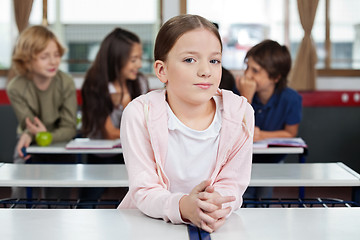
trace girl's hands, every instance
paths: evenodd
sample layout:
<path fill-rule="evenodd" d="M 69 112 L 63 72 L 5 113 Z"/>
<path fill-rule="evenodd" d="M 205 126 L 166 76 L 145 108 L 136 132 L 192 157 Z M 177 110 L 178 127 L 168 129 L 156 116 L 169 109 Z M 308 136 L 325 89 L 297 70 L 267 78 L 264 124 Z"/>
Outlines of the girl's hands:
<path fill-rule="evenodd" d="M 22 150 L 23 147 L 28 148 L 31 143 L 32 140 L 31 135 L 30 137 L 28 133 L 23 133 L 20 138 L 17 144 L 16 149 L 20 157 L 24 158 L 24 160 L 27 160 L 32 156 L 28 155 L 24 157 Z"/>
<path fill-rule="evenodd" d="M 237 76 L 236 79 L 236 86 L 240 93 L 240 94 L 246 98 L 247 98 L 248 102 L 251 103 L 256 91 L 256 82 L 252 80 L 248 79 L 244 76 Z"/>
<path fill-rule="evenodd" d="M 26 125 L 27 130 L 32 134 L 35 136 L 38 132 L 46 132 L 47 130 L 45 126 L 38 117 L 34 117 L 34 121 L 33 122 L 28 118 L 25 119 Z"/>
<path fill-rule="evenodd" d="M 230 196 L 222 197 L 219 193 L 215 192 L 213 187 L 210 185 L 212 180 L 205 180 L 198 185 L 192 190 L 190 194 L 183 197 L 180 200 L 179 206 L 181 215 L 184 220 L 192 222 L 195 225 L 210 233 L 214 231 L 224 224 L 226 216 L 230 213 L 231 207 L 223 209 L 222 204 L 234 201 L 235 197 Z"/>
<path fill-rule="evenodd" d="M 203 209 L 208 216 L 208 221 L 205 222 L 208 227 L 214 231 L 216 230 L 225 223 L 226 217 L 231 211 L 231 207 L 223 208 L 221 204 L 228 203 L 236 200 L 234 196 L 228 196 L 222 197 L 219 193 L 215 191 L 213 186 L 208 186 L 205 190 L 205 191 L 198 194 L 199 199 L 203 200 L 202 201 L 208 203 L 207 208 L 204 207 Z"/>

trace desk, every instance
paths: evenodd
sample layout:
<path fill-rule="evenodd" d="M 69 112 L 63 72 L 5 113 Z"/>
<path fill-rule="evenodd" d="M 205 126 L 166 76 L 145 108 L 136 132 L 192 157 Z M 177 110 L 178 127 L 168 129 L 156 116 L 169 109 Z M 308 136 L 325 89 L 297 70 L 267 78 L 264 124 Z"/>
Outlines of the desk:
<path fill-rule="evenodd" d="M 0 186 L 32 187 L 128 187 L 128 177 L 125 165 L 121 164 L 15 164 L 5 163 L 0 168 Z"/>
<path fill-rule="evenodd" d="M 128 177 L 125 165 L 121 164 L 23 164 L 17 164 L 5 163 L 0 168 L 0 186 L 55 187 L 128 187 Z M 295 163 L 273 164 L 253 164 L 250 186 L 262 186 L 266 187 L 275 186 L 286 186 L 297 187 L 301 186 L 316 187 L 324 187 L 347 186 L 360 187 L 360 175 L 342 163 L 307 163 L 303 164 Z"/>
<path fill-rule="evenodd" d="M 271 147 L 267 148 L 253 148 L 253 154 L 305 154 L 305 148 L 299 147 Z"/>
<path fill-rule="evenodd" d="M 29 146 L 26 150 L 28 154 L 80 154 L 97 153 L 101 154 L 112 153 L 123 153 L 122 148 L 104 149 L 74 149 L 70 150 L 65 148 L 67 142 L 62 142 L 58 143 L 55 143 L 45 147 L 34 145 Z M 305 149 L 301 147 L 272 147 L 268 148 L 253 148 L 253 154 L 305 154 Z"/>
<path fill-rule="evenodd" d="M 123 152 L 122 148 L 104 149 L 72 149 L 70 150 L 65 148 L 67 142 L 58 142 L 60 143 L 55 143 L 45 147 L 38 146 L 36 145 L 32 145 L 27 148 L 26 151 L 29 154 L 94 154 L 92 153 L 101 154 L 118 154 Z"/>
<path fill-rule="evenodd" d="M 86 210 L 82 209 L 0 209 L 1 238 L 8 239 L 48 240 L 78 239 L 94 240 L 103 239 L 130 239 L 135 240 L 154 239 L 158 240 L 165 239 L 189 239 L 186 225 L 174 225 L 157 219 L 153 219 L 144 215 L 137 210 L 97 209 Z M 255 208 L 243 208 L 236 211 L 229 217 L 224 225 L 214 233 L 210 234 L 211 240 L 230 240 L 234 239 L 255 240 L 263 239 L 270 240 L 284 239 L 289 240 L 320 239 L 334 239 L 359 240 L 360 230 L 358 224 L 360 217 L 360 208 Z"/>
<path fill-rule="evenodd" d="M 284 239 L 289 240 L 320 239 L 336 240 L 340 239 L 353 240 L 358 240 L 360 235 L 359 221 L 360 217 L 360 208 L 269 208 L 265 209 L 249 208 L 243 208 L 238 210 L 228 218 L 227 222 L 217 231 L 211 235 L 211 240 L 230 240 L 234 239 L 259 240 L 259 239 L 274 240 Z"/>
<path fill-rule="evenodd" d="M 341 162 L 335 163 L 302 163 L 304 164 L 296 163 L 272 164 L 264 164 L 260 163 L 256 164 L 252 164 L 252 172 L 250 186 L 258 187 L 262 186 L 269 187 L 297 187 L 301 186 L 310 187 L 320 187 L 351 186 L 360 186 L 360 174 L 359 174 Z"/>
<path fill-rule="evenodd" d="M 174 225 L 158 219 L 153 219 L 144 215 L 137 210 L 95 209 L 90 210 L 82 209 L 0 209 L 0 219 L 1 231 L 0 235 L 2 239 L 50 240 L 59 240 L 76 239 L 97 240 L 126 239 L 139 240 L 152 239 L 161 240 L 178 239 L 180 240 L 189 239 L 187 231 L 186 225 Z"/>

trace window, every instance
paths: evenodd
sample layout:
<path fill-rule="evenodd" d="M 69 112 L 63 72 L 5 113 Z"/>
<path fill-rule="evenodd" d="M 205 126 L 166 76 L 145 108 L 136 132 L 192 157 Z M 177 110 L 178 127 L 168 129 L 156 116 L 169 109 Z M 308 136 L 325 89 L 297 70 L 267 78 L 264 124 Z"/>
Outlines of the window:
<path fill-rule="evenodd" d="M 283 44 L 284 40 L 283 25 L 284 27 L 283 10 L 283 0 L 274 0 L 270 1 L 264 0 L 255 0 L 251 1 L 241 0 L 228 0 L 224 1 L 218 0 L 187 0 L 187 12 L 191 14 L 198 14 L 218 24 L 219 26 L 219 31 L 223 41 L 223 58 L 222 63 L 226 68 L 235 70 L 243 68 L 243 60 L 246 53 L 252 46 L 266 38 L 271 38 L 278 41 Z"/>
<path fill-rule="evenodd" d="M 330 27 L 331 55 L 331 64 L 330 68 L 360 69 L 360 13 L 359 15 L 360 7 L 360 1 L 356 0 L 330 0 L 329 12 L 331 24 Z"/>
<path fill-rule="evenodd" d="M 104 37 L 116 27 L 120 27 L 136 33 L 141 39 L 143 46 L 143 66 L 141 71 L 145 73 L 152 73 L 153 51 L 154 40 L 158 29 L 159 17 L 157 0 L 104 0 L 100 1 L 96 0 L 47 0 L 47 15 L 49 27 L 51 28 L 65 46 L 67 50 L 66 54 L 63 59 L 63 63 L 60 67 L 65 71 L 75 73 L 84 73 L 94 59 L 100 44 Z M 7 37 L 0 39 L 1 46 L 10 46 L 0 48 L 0 68 L 9 69 L 10 63 L 11 49 L 13 48 L 11 36 L 17 35 L 17 31 L 12 34 L 9 26 L 11 22 L 15 25 L 13 18 L 10 13 L 12 13 L 12 0 L 2 0 L 0 14 L 0 34 Z M 29 21 L 30 25 L 42 24 L 43 0 L 34 0 Z"/>
<path fill-rule="evenodd" d="M 13 17 L 11 13 L 12 13 L 12 0 L 2 0 L 1 2 L 0 15 L 0 49 L 0 70 L 7 69 L 10 67 L 11 60 L 12 46 L 13 46 L 12 41 L 12 37 L 17 33 L 12 29 L 14 29 L 14 25 L 12 25 L 12 21 L 11 20 Z"/>
<path fill-rule="evenodd" d="M 269 38 L 277 41 L 288 46 L 294 59 L 304 34 L 300 21 L 297 5 L 297 0 L 254 0 L 250 1 L 244 0 L 187 0 L 187 12 L 193 14 L 198 14 L 205 17 L 214 22 L 218 23 L 220 33 L 224 42 L 223 63 L 225 67 L 233 70 L 241 69 L 244 56 L 247 50 L 257 43 L 264 39 Z M 360 16 L 358 13 L 360 10 L 360 1 L 356 0 L 319 0 L 317 11 L 312 31 L 312 36 L 316 46 L 318 58 L 317 69 L 360 69 Z M 331 23 L 330 28 L 329 48 L 326 47 L 326 25 L 327 3 L 329 7 L 328 14 Z M 326 65 L 327 59 L 330 64 Z"/>

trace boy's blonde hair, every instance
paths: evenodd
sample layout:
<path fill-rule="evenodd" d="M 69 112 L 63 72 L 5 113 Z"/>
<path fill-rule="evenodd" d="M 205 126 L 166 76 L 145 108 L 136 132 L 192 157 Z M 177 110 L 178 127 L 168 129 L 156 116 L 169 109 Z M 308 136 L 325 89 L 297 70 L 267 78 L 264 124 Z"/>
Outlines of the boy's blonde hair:
<path fill-rule="evenodd" d="M 32 71 L 30 62 L 34 60 L 37 55 L 46 48 L 49 41 L 54 40 L 57 46 L 60 56 L 63 56 L 65 50 L 57 38 L 54 33 L 47 28 L 40 25 L 35 25 L 37 26 L 32 26 L 24 30 L 20 35 L 18 39 L 14 50 L 14 54 L 12 58 L 12 62 L 15 70 L 17 74 L 28 76 L 31 76 Z"/>

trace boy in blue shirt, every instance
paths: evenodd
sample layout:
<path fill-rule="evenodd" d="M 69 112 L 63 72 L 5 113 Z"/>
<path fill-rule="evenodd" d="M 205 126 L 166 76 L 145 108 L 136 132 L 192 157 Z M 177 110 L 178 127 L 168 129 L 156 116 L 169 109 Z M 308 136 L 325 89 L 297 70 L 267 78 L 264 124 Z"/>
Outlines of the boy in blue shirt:
<path fill-rule="evenodd" d="M 295 91 L 287 86 L 287 77 L 291 67 L 291 56 L 286 46 L 282 46 L 275 41 L 269 40 L 264 40 L 249 50 L 245 57 L 245 62 L 247 66 L 244 74 L 241 78 L 237 78 L 236 86 L 241 95 L 246 97 L 253 107 L 255 112 L 255 121 L 254 142 L 268 138 L 291 138 L 297 136 L 299 126 L 302 116 L 302 97 Z M 280 162 L 284 159 L 285 155 L 271 154 L 257 154 L 253 156 L 253 163 L 276 163 Z M 272 194 L 272 188 L 249 188 L 243 197 L 262 198 L 270 198 Z M 251 192 L 253 194 L 246 194 Z"/>

